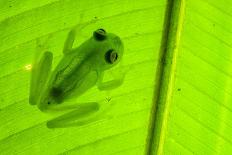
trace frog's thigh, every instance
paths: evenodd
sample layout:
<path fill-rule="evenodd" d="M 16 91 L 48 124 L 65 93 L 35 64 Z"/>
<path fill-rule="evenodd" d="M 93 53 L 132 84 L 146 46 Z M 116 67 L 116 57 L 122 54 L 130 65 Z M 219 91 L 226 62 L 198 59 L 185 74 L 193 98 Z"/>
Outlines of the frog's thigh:
<path fill-rule="evenodd" d="M 45 52 L 39 62 L 35 63 L 32 67 L 33 67 L 32 70 L 31 79 L 30 88 L 29 103 L 33 105 L 38 101 L 38 97 L 39 97 L 42 90 L 45 85 L 46 82 L 51 71 L 52 63 L 53 56 L 51 52 Z"/>
<path fill-rule="evenodd" d="M 99 104 L 95 102 L 92 102 L 88 103 L 83 103 L 83 105 L 75 110 L 74 110 L 56 118 L 47 122 L 47 127 L 50 128 L 61 128 L 73 126 L 78 126 L 86 124 L 90 122 L 96 118 L 95 115 L 98 113 L 99 109 Z"/>

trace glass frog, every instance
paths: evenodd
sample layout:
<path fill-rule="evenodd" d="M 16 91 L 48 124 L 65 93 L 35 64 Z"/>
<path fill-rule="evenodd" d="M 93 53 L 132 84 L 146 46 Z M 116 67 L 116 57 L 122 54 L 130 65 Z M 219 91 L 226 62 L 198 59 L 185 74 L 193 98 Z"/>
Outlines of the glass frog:
<path fill-rule="evenodd" d="M 44 52 L 40 59 L 33 64 L 32 71 L 30 88 L 29 103 L 32 105 L 37 105 L 40 110 L 44 112 L 57 111 L 63 111 L 67 112 L 58 117 L 47 122 L 47 126 L 50 128 L 65 127 L 85 124 L 99 119 L 99 115 L 97 114 L 100 110 L 100 104 L 96 102 L 77 103 L 70 101 L 84 93 L 92 87 L 96 85 L 99 90 L 106 90 L 113 89 L 121 85 L 125 76 L 123 75 L 119 78 L 104 82 L 103 79 L 105 71 L 115 66 L 122 59 L 124 48 L 120 37 L 112 33 L 108 33 L 103 29 L 99 29 L 93 32 L 92 36 L 78 47 L 73 49 L 73 44 L 77 34 L 77 30 L 72 29 L 69 33 L 64 45 L 63 52 L 63 57 L 52 72 L 52 68 L 53 54 L 49 51 Z"/>

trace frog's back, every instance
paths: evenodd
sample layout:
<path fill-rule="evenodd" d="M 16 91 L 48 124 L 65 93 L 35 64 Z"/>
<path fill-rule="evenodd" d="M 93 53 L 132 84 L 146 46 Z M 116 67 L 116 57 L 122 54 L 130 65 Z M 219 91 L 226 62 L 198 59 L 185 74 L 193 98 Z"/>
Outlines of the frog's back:
<path fill-rule="evenodd" d="M 51 91 L 54 97 L 63 98 L 69 96 L 74 91 L 78 91 L 77 89 L 81 90 L 80 91 L 79 95 L 84 92 L 83 89 L 85 88 L 86 90 L 93 86 L 96 82 L 96 80 L 94 79 L 90 80 L 88 85 L 88 87 L 86 87 L 82 88 L 82 86 L 85 82 L 85 81 L 90 79 L 86 78 L 90 76 L 87 74 L 94 74 L 89 72 L 92 71 L 92 67 L 90 62 L 89 61 L 89 60 L 94 49 L 93 47 L 87 46 L 89 45 L 91 40 L 88 40 L 80 46 L 78 48 L 74 49 L 68 53 L 63 55 L 63 57 L 53 72 L 52 75 L 50 83 Z M 96 78 L 95 74 L 92 78 Z"/>

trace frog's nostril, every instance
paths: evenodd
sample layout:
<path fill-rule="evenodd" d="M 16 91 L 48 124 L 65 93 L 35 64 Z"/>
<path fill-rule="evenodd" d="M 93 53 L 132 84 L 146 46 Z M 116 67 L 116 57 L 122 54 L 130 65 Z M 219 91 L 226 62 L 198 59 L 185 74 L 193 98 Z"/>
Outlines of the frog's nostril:
<path fill-rule="evenodd" d="M 50 102 L 49 100 L 47 104 L 48 104 L 49 106 Z"/>
<path fill-rule="evenodd" d="M 93 35 L 95 39 L 101 41 L 105 39 L 106 37 L 106 31 L 103 29 L 99 29 L 95 31 L 94 31 Z"/>

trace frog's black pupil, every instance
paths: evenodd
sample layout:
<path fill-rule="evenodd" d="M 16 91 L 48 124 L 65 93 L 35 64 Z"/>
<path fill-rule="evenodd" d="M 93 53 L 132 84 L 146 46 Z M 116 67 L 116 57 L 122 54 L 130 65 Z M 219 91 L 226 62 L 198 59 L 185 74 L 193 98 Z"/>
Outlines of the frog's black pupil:
<path fill-rule="evenodd" d="M 107 62 L 113 64 L 118 58 L 118 54 L 112 49 L 108 51 L 107 51 L 105 55 L 105 58 Z"/>
<path fill-rule="evenodd" d="M 106 37 L 106 31 L 103 29 L 99 29 L 93 32 L 95 33 L 93 35 L 95 39 L 101 41 L 105 39 Z"/>

